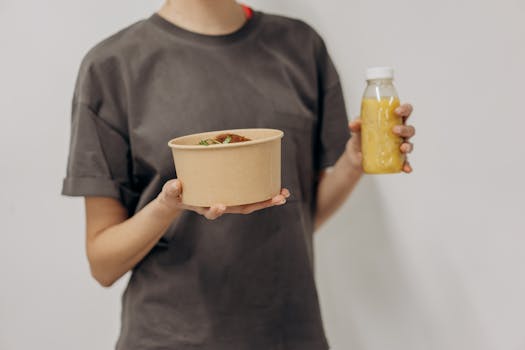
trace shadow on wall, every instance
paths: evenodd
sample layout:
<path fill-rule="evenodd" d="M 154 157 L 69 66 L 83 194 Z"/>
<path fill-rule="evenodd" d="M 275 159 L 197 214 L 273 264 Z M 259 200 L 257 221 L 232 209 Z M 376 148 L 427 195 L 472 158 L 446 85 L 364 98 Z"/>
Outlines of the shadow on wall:
<path fill-rule="evenodd" d="M 349 199 L 333 218 L 316 234 L 316 254 L 317 278 L 327 333 L 333 349 L 414 349 L 419 348 L 432 349 L 437 343 L 431 339 L 430 326 L 421 302 L 414 293 L 402 255 L 386 219 L 379 190 L 373 177 L 365 176 Z"/>

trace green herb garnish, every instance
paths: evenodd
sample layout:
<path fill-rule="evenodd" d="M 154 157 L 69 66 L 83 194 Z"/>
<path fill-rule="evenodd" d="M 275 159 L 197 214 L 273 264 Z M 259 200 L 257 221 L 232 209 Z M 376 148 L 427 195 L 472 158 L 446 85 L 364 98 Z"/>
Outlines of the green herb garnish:
<path fill-rule="evenodd" d="M 214 139 L 207 139 L 199 141 L 199 145 L 203 145 L 207 146 L 213 144 L 220 144 L 220 142 Z"/>
<path fill-rule="evenodd" d="M 230 143 L 231 139 L 232 139 L 231 136 L 228 135 L 224 140 L 222 143 L 225 144 Z"/>

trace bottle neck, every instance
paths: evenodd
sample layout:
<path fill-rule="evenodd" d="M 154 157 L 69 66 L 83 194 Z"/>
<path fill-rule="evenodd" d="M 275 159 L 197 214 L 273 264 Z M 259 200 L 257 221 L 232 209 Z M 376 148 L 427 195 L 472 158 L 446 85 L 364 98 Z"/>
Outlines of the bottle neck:
<path fill-rule="evenodd" d="M 364 92 L 363 98 L 374 98 L 376 99 L 384 97 L 398 97 L 397 92 L 395 87 L 393 84 L 393 79 L 368 79 L 366 88 Z"/>
<path fill-rule="evenodd" d="M 390 79 L 382 78 L 380 79 L 368 79 L 367 82 L 368 85 L 393 85 L 393 79 Z"/>

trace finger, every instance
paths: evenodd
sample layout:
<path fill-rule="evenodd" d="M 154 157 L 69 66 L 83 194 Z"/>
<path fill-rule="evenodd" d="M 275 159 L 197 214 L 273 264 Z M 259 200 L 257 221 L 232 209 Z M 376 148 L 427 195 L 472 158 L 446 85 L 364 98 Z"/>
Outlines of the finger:
<path fill-rule="evenodd" d="M 281 196 L 282 194 L 285 198 L 289 198 L 290 197 L 290 193 L 288 189 L 284 188 L 281 191 Z"/>
<path fill-rule="evenodd" d="M 182 186 L 180 180 L 176 179 L 174 179 L 166 182 L 163 187 L 163 191 L 165 195 L 171 198 L 178 197 L 182 192 Z"/>
<path fill-rule="evenodd" d="M 401 152 L 406 153 L 411 153 L 413 151 L 414 145 L 412 143 L 408 142 L 405 142 L 401 144 L 400 148 Z"/>
<path fill-rule="evenodd" d="M 180 205 L 181 201 L 182 185 L 180 180 L 174 179 L 175 180 L 170 180 L 166 182 L 163 186 L 161 193 L 159 195 L 159 199 L 164 203 L 169 206 L 177 205 L 176 206 Z"/>
<path fill-rule="evenodd" d="M 255 211 L 267 208 L 273 206 L 278 205 L 282 205 L 286 203 L 286 198 L 282 195 L 278 195 L 268 200 L 250 204 L 245 205 L 233 206 L 227 208 L 226 212 L 229 213 L 245 214 L 249 214 Z"/>
<path fill-rule="evenodd" d="M 214 220 L 221 216 L 226 211 L 226 207 L 222 204 L 215 204 L 207 209 L 204 214 L 205 217 L 210 220 Z"/>
<path fill-rule="evenodd" d="M 227 213 L 238 214 L 249 214 L 255 211 L 263 209 L 272 206 L 271 201 L 271 200 L 272 199 L 247 205 L 229 206 L 226 210 Z"/>
<path fill-rule="evenodd" d="M 181 204 L 181 208 L 187 210 L 193 211 L 199 214 L 204 216 L 207 211 L 208 211 L 210 207 L 203 207 Z"/>
<path fill-rule="evenodd" d="M 225 213 L 244 214 L 248 214 L 253 212 L 259 210 L 276 205 L 281 205 L 286 203 L 286 198 L 290 197 L 290 192 L 287 188 L 282 188 L 280 194 L 270 199 L 263 201 L 255 203 L 244 205 L 232 206 L 226 207 Z"/>
<path fill-rule="evenodd" d="M 408 118 L 411 114 L 413 110 L 413 106 L 412 105 L 407 103 L 408 104 L 403 104 L 396 108 L 395 111 L 396 114 L 403 117 Z"/>
<path fill-rule="evenodd" d="M 273 197 L 269 200 L 270 202 L 270 204 L 285 204 L 280 202 L 286 201 L 286 198 L 288 198 L 290 194 L 290 193 L 288 190 L 288 189 L 283 188 L 279 194 Z M 267 201 L 264 201 L 260 203 L 264 203 Z M 285 195 L 288 194 L 288 196 Z"/>
<path fill-rule="evenodd" d="M 394 126 L 392 130 L 393 130 L 394 134 L 398 135 L 402 137 L 409 138 L 415 135 L 415 127 L 411 125 L 397 125 L 395 126 Z"/>
<path fill-rule="evenodd" d="M 355 132 L 360 132 L 361 128 L 361 119 L 359 118 L 356 119 L 349 122 L 349 127 L 350 131 Z"/>
<path fill-rule="evenodd" d="M 403 171 L 406 173 L 410 173 L 414 170 L 413 169 L 408 161 L 405 161 L 404 165 L 403 166 Z"/>

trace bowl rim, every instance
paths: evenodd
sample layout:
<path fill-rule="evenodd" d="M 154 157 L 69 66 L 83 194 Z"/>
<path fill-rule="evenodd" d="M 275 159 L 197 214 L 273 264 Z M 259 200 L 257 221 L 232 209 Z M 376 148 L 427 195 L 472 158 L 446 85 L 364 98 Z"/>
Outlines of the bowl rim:
<path fill-rule="evenodd" d="M 172 139 L 168 142 L 168 146 L 173 149 L 197 149 L 201 150 L 208 149 L 216 149 L 230 147 L 236 147 L 247 146 L 267 142 L 284 137 L 284 131 L 279 129 L 267 128 L 244 128 L 242 129 L 233 129 L 219 130 L 209 131 L 185 135 L 177 137 Z M 213 133 L 240 133 L 247 130 L 270 130 L 279 132 L 274 135 L 259 139 L 247 141 L 224 144 L 214 144 L 204 147 L 201 145 L 186 145 L 176 144 L 175 142 L 181 139 L 193 136 L 203 135 Z"/>

